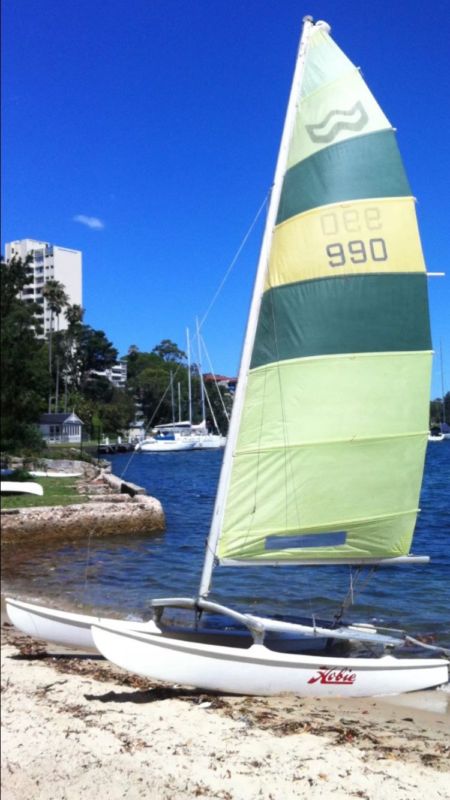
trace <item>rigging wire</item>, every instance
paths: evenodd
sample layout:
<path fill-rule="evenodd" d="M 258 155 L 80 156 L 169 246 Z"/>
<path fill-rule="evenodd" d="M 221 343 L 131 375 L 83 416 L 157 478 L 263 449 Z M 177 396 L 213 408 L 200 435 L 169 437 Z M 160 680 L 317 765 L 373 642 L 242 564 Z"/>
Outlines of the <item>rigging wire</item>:
<path fill-rule="evenodd" d="M 207 402 L 213 421 L 214 427 L 218 434 L 219 435 L 221 435 L 221 432 L 218 426 L 217 420 L 210 400 L 202 375 L 201 378 L 203 385 L 204 392 Z"/>
<path fill-rule="evenodd" d="M 265 195 L 265 196 L 240 244 L 227 269 L 203 316 L 199 322 L 199 331 L 205 322 L 212 308 L 219 297 L 224 286 L 239 258 L 261 214 L 266 207 L 270 196 L 271 188 Z M 150 428 L 157 413 L 169 390 L 169 385 L 160 400 L 149 422 Z M 132 461 L 136 454 L 136 451 L 133 451 L 122 472 L 120 477 L 124 477 Z M 182 365 L 179 364 L 173 376 L 174 378 Z"/>
<path fill-rule="evenodd" d="M 263 201 L 258 210 L 250 226 L 240 244 L 234 256 L 225 273 L 223 278 L 216 291 L 207 309 L 199 323 L 199 328 L 201 329 L 221 292 L 239 257 L 259 218 L 264 209 L 267 207 L 268 198 L 270 197 L 271 189 L 266 194 Z"/>
<path fill-rule="evenodd" d="M 364 567 L 359 566 L 356 570 L 356 574 L 354 574 L 351 565 L 350 568 L 350 572 L 349 589 L 341 604 L 340 608 L 334 616 L 334 627 L 336 627 L 341 621 L 344 614 L 349 607 L 354 604 L 356 592 L 361 593 L 364 588 L 370 580 L 377 569 L 377 564 L 369 569 L 367 575 L 363 581 L 362 579 Z M 358 586 L 359 582 L 362 585 Z"/>
<path fill-rule="evenodd" d="M 208 362 L 209 368 L 213 377 L 215 386 L 221 402 L 223 412 L 228 422 L 229 422 L 230 416 L 224 402 L 223 397 L 219 389 L 219 387 L 210 357 L 203 337 L 201 337 L 202 342 L 202 346 L 204 350 Z M 205 386 L 205 390 L 208 401 L 211 409 L 210 403 Z"/>

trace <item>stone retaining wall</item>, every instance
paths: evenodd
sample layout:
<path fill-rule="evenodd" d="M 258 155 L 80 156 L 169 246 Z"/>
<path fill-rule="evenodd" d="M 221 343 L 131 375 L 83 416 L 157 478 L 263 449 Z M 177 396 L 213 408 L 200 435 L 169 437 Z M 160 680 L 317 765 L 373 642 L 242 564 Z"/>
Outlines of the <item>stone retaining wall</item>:
<path fill-rule="evenodd" d="M 88 495 L 89 499 L 86 503 L 61 506 L 34 507 L 1 511 L 1 545 L 56 541 L 60 542 L 82 538 L 87 536 L 138 535 L 158 533 L 165 530 L 165 516 L 161 503 L 155 498 L 148 496 L 145 489 L 111 474 L 111 468 L 101 469 L 82 461 L 54 460 L 46 459 L 44 469 L 72 472 L 77 471 L 82 472 L 82 476 L 77 482 L 77 489 L 80 494 Z"/>
<path fill-rule="evenodd" d="M 21 509 L 2 513 L 1 540 L 2 545 L 33 543 L 39 541 L 66 541 L 72 539 L 79 539 L 88 535 L 99 536 L 107 536 L 119 534 L 140 535 L 161 532 L 165 530 L 165 518 L 161 503 L 154 498 L 146 496 L 133 498 L 126 495 L 116 497 L 97 497 L 94 502 L 64 506 Z"/>

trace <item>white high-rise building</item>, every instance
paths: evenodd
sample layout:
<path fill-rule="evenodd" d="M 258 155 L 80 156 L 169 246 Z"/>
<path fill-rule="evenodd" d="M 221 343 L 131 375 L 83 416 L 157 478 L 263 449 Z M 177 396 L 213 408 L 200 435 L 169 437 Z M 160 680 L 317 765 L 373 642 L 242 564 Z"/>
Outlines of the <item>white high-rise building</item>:
<path fill-rule="evenodd" d="M 62 284 L 67 295 L 69 304 L 76 304 L 82 306 L 82 255 L 81 251 L 70 249 L 31 239 L 23 239 L 7 243 L 5 247 L 5 257 L 7 261 L 16 256 L 24 260 L 28 255 L 32 255 L 33 259 L 29 265 L 33 275 L 33 281 L 25 287 L 21 295 L 22 299 L 41 304 L 43 311 L 43 323 L 44 335 L 47 335 L 50 329 L 50 312 L 42 292 L 43 287 L 49 279 L 56 280 Z M 63 310 L 59 317 L 59 322 L 54 317 L 53 324 L 55 330 L 59 324 L 59 330 L 66 330 L 67 322 Z"/>

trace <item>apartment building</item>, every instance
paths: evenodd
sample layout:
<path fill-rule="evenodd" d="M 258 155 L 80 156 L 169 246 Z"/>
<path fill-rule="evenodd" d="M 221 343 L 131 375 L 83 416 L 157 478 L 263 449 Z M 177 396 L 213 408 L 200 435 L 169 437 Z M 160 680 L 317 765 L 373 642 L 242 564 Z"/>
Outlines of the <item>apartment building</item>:
<path fill-rule="evenodd" d="M 82 305 L 82 255 L 81 251 L 71 249 L 32 239 L 23 239 L 7 243 L 5 247 L 5 256 L 7 261 L 16 256 L 25 259 L 29 254 L 33 257 L 29 267 L 32 271 L 33 281 L 25 287 L 21 295 L 22 299 L 37 303 L 42 306 L 44 337 L 48 334 L 50 327 L 50 312 L 42 292 L 43 287 L 49 279 L 56 280 L 63 285 L 70 304 Z M 67 327 L 67 322 L 63 311 L 59 316 L 59 320 L 53 319 L 54 329 L 59 324 L 59 329 L 64 331 Z"/>
<path fill-rule="evenodd" d="M 95 370 L 91 370 L 91 374 L 106 378 L 117 388 L 126 388 L 127 380 L 127 362 L 123 360 L 114 363 L 111 368 L 101 371 Z"/>

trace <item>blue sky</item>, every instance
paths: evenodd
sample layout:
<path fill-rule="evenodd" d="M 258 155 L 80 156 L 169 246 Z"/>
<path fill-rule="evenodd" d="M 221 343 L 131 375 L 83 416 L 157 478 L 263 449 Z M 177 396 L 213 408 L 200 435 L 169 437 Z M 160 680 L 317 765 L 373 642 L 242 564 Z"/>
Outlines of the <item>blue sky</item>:
<path fill-rule="evenodd" d="M 28 237 L 83 250 L 83 301 L 88 325 L 103 329 L 123 356 L 132 343 L 147 351 L 166 337 L 185 347 L 185 327 L 194 329 L 196 316 L 203 317 L 271 184 L 303 14 L 329 21 L 336 42 L 362 70 L 365 78 L 398 133 L 400 147 L 415 196 L 428 271 L 446 271 L 446 278 L 429 278 L 434 349 L 443 343 L 445 388 L 450 389 L 450 252 L 449 153 L 450 12 L 447 2 L 339 0 L 282 0 L 10 0 L 3 0 L 3 207 L 2 242 Z M 262 227 L 257 225 L 204 324 L 203 333 L 215 372 L 236 375 Z M 440 395 L 441 377 L 437 358 L 431 395 Z"/>

